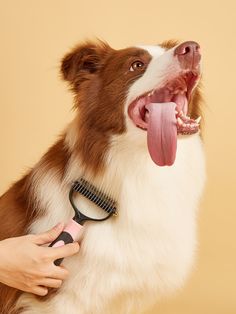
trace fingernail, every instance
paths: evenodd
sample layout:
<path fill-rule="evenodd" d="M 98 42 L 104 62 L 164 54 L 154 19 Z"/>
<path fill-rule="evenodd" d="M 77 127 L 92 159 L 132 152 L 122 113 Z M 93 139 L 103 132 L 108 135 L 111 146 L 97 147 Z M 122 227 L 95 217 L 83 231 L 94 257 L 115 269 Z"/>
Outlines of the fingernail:
<path fill-rule="evenodd" d="M 79 250 L 80 248 L 80 246 L 78 242 L 73 242 L 76 243 L 76 249 Z"/>
<path fill-rule="evenodd" d="M 45 289 L 45 293 L 44 296 L 48 294 L 48 289 Z"/>
<path fill-rule="evenodd" d="M 54 228 L 56 229 L 60 229 L 63 225 L 62 221 L 61 223 L 60 221 L 57 225 L 56 224 Z"/>

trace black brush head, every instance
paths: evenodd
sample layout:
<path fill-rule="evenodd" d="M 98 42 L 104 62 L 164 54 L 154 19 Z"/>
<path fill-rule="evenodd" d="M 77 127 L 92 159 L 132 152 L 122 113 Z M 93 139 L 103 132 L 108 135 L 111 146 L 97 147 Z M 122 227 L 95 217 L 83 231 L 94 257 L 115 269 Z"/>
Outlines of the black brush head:
<path fill-rule="evenodd" d="M 116 215 L 117 211 L 117 205 L 115 201 L 109 196 L 95 187 L 95 186 L 90 183 L 83 178 L 78 179 L 80 180 L 74 182 L 72 188 L 74 191 L 78 192 L 86 198 L 105 211 L 110 214 L 112 214 Z"/>

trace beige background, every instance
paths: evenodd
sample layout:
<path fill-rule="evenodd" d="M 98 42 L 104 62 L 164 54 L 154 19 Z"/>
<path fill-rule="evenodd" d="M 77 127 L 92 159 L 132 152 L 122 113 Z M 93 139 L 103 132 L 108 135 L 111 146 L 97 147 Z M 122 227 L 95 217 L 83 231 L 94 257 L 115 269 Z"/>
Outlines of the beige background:
<path fill-rule="evenodd" d="M 0 145 L 0 192 L 4 191 L 12 180 L 17 179 L 27 168 L 35 163 L 45 150 L 55 139 L 56 135 L 72 117 L 71 106 L 71 95 L 67 92 L 64 84 L 59 80 L 58 73 L 59 60 L 68 49 L 81 39 L 99 37 L 106 40 L 116 49 L 138 43 L 156 43 L 169 38 L 176 38 L 182 40 L 196 40 L 201 44 L 204 57 L 204 91 L 206 102 L 205 114 L 206 126 L 204 133 L 208 172 L 208 182 L 199 217 L 199 252 L 195 270 L 185 288 L 174 297 L 164 301 L 151 313 L 170 314 L 236 314 L 236 208 L 235 204 L 236 194 L 236 143 L 235 139 L 236 93 L 236 8 L 235 1 L 194 1 L 124 0 L 116 1 L 102 0 L 98 1 L 52 0 L 0 0 L 0 32 L 1 36 L 0 63 Z"/>

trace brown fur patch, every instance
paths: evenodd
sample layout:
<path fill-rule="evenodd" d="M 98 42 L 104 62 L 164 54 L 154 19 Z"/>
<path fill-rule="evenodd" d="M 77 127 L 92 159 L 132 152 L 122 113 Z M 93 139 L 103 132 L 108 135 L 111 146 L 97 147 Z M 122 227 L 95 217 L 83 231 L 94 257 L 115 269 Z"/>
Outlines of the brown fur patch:
<path fill-rule="evenodd" d="M 172 48 L 178 45 L 179 43 L 179 41 L 174 39 L 170 39 L 172 40 L 167 40 L 163 42 L 160 44 L 159 45 L 163 48 L 167 49 L 167 50 Z"/>
<path fill-rule="evenodd" d="M 30 180 L 31 172 L 24 177 L 13 185 L 7 192 L 0 197 L 0 221 L 2 222 L 0 230 L 0 240 L 10 237 L 26 234 L 27 227 L 32 218 L 32 208 L 34 208 L 34 201 L 32 198 L 31 193 Z"/>
<path fill-rule="evenodd" d="M 17 300 L 21 294 L 22 292 L 13 288 L 8 287 L 2 284 L 0 284 L 0 313 L 3 314 L 17 314 L 21 312 L 14 310 L 14 305 Z"/>
<path fill-rule="evenodd" d="M 190 116 L 195 119 L 202 115 L 202 111 L 201 106 L 203 102 L 202 96 L 201 93 L 201 85 L 198 85 L 194 91 L 190 100 L 189 105 L 188 111 Z"/>
<path fill-rule="evenodd" d="M 34 208 L 33 201 L 30 196 L 31 195 L 30 186 L 29 180 L 30 174 L 28 174 L 11 187 L 4 195 L 0 197 L 0 220 L 1 224 L 0 231 L 0 241 L 7 238 L 19 236 L 26 234 L 29 225 L 33 217 L 31 209 Z M 19 296 L 20 292 L 3 284 L 0 283 L 0 313 L 10 313 L 10 309 L 11 307 Z"/>
<path fill-rule="evenodd" d="M 55 174 L 62 180 L 65 172 L 67 163 L 70 157 L 70 153 L 64 143 L 64 139 L 62 137 L 57 143 L 53 145 L 43 157 L 40 163 L 40 167 L 35 167 L 35 169 L 13 185 L 5 194 L 0 197 L 0 220 L 1 224 L 0 231 L 0 241 L 7 238 L 20 236 L 27 234 L 27 230 L 34 220 L 39 217 L 39 213 L 38 208 L 40 208 L 40 215 L 43 215 L 44 210 L 34 196 L 34 193 L 31 185 L 32 183 L 32 174 L 34 171 L 34 177 L 39 176 L 38 171 L 44 170 L 45 171 L 53 169 Z M 22 292 L 0 283 L 0 313 L 17 313 L 11 308 Z"/>
<path fill-rule="evenodd" d="M 59 181 L 63 181 L 62 180 L 66 172 L 68 161 L 69 161 L 71 157 L 71 153 L 69 147 L 66 145 L 65 140 L 65 136 L 63 135 L 55 144 L 51 146 L 51 147 L 43 157 L 41 160 L 39 167 L 42 168 L 49 170 L 54 170 L 55 175 L 58 177 Z"/>
<path fill-rule="evenodd" d="M 147 51 L 137 48 L 130 48 L 119 50 L 115 50 L 111 48 L 106 44 L 100 42 L 96 45 L 93 43 L 87 43 L 77 47 L 63 59 L 61 69 L 63 77 L 69 82 L 70 86 L 75 94 L 75 106 L 79 112 L 78 135 L 78 141 L 77 150 L 79 155 L 86 170 L 96 174 L 103 169 L 106 155 L 109 148 L 111 136 L 115 134 L 122 134 L 125 130 L 124 106 L 127 93 L 130 85 L 142 75 L 151 59 L 151 57 Z M 144 66 L 136 71 L 130 71 L 130 67 L 134 61 L 143 61 Z"/>
<path fill-rule="evenodd" d="M 193 93 L 189 103 L 188 114 L 191 118 L 195 119 L 201 116 L 200 130 L 203 131 L 204 127 L 204 121 L 203 108 L 203 103 L 204 103 L 201 90 L 202 86 L 201 80 L 200 82 L 196 88 L 195 89 Z M 201 138 L 202 136 L 202 131 L 201 133 Z"/>

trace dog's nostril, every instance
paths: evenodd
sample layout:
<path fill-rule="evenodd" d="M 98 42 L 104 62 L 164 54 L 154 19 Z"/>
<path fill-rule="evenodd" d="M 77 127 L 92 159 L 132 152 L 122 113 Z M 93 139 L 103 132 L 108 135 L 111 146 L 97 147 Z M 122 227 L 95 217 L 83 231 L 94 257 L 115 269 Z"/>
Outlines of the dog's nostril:
<path fill-rule="evenodd" d="M 184 52 L 184 54 L 186 54 L 190 52 L 191 50 L 192 49 L 188 46 L 186 46 Z"/>
<path fill-rule="evenodd" d="M 192 54 L 200 54 L 200 47 L 198 43 L 191 41 L 187 41 L 189 42 L 185 42 L 176 47 L 174 51 L 174 55 L 181 56 L 185 55 L 186 56 Z"/>
<path fill-rule="evenodd" d="M 196 68 L 199 64 L 201 57 L 200 49 L 200 45 L 196 42 L 192 41 L 188 41 L 181 44 L 174 49 L 174 57 L 175 55 L 178 59 L 180 66 L 185 69 L 188 68 Z"/>

